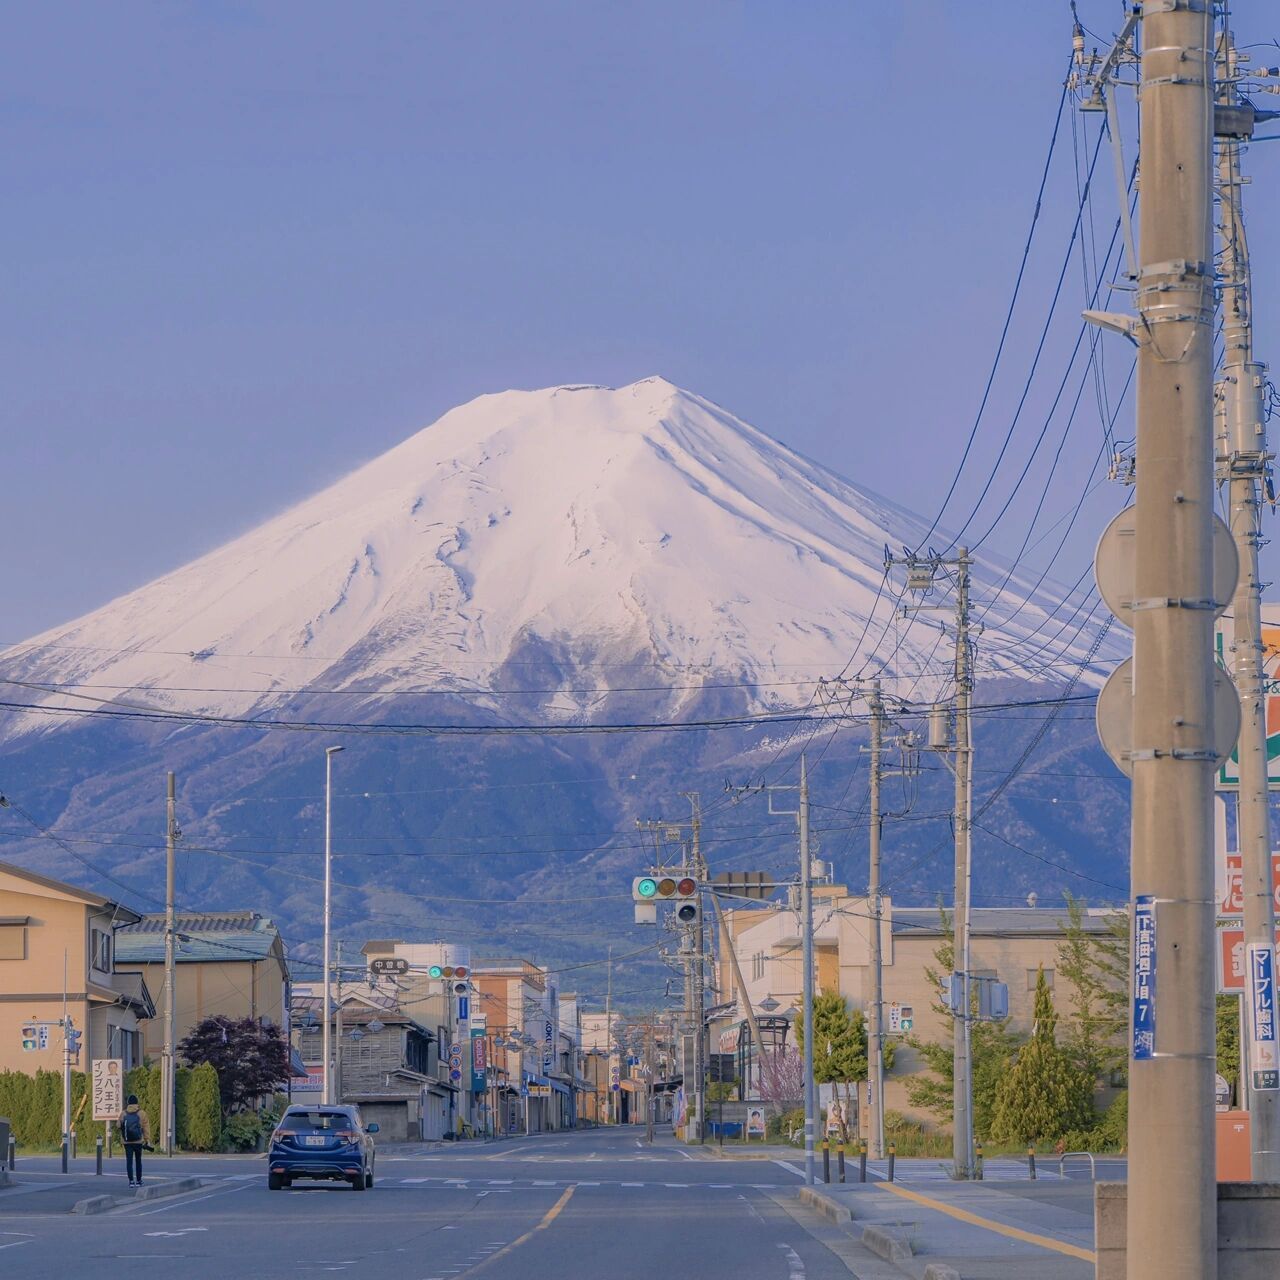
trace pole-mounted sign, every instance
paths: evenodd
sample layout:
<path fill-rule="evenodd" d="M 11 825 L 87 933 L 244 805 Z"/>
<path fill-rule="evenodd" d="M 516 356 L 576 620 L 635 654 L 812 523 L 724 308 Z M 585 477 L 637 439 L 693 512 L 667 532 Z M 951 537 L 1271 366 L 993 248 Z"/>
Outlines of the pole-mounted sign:
<path fill-rule="evenodd" d="M 1142 894 L 1135 899 L 1132 999 L 1132 1059 L 1147 1060 L 1155 1056 L 1156 1017 L 1155 1012 L 1156 978 L 1156 921 L 1154 896 Z"/>
<path fill-rule="evenodd" d="M 1249 1020 L 1250 1042 L 1249 1064 L 1251 1069 L 1252 1088 L 1256 1090 L 1280 1090 L 1280 1046 L 1277 1041 L 1275 990 L 1275 953 L 1273 947 L 1263 944 L 1251 944 L 1248 948 L 1248 961 L 1250 1016 Z"/>

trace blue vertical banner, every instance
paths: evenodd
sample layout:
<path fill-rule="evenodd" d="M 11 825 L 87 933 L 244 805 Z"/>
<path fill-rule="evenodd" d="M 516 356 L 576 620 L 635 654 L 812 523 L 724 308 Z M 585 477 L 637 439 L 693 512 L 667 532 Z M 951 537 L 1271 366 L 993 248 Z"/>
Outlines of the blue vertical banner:
<path fill-rule="evenodd" d="M 486 1028 L 481 1026 L 472 1026 L 470 1031 L 471 1049 L 471 1092 L 476 1093 L 483 1093 L 487 1087 L 488 1057 L 487 1051 Z"/>
<path fill-rule="evenodd" d="M 1132 973 L 1132 1059 L 1136 1061 L 1149 1060 L 1155 1056 L 1156 1018 L 1156 917 L 1154 896 L 1141 895 L 1135 898 Z"/>
<path fill-rule="evenodd" d="M 1250 1034 L 1249 1058 L 1253 1090 L 1280 1090 L 1280 1046 L 1277 1042 L 1275 975 L 1275 954 L 1273 946 L 1252 943 L 1248 948 L 1248 966 L 1250 1014 L 1249 1026 Z"/>

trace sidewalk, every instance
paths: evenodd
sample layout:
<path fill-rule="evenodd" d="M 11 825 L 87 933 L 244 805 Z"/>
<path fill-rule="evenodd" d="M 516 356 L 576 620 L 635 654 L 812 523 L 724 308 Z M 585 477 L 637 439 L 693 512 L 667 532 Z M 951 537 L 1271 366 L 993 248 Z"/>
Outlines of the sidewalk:
<path fill-rule="evenodd" d="M 1037 1280 L 1085 1280 L 1093 1277 L 1093 1183 L 1065 1181 L 986 1182 L 929 1182 L 926 1186 L 877 1183 L 800 1188 L 800 1198 L 913 1280 L 1021 1280 L 1033 1274 Z"/>

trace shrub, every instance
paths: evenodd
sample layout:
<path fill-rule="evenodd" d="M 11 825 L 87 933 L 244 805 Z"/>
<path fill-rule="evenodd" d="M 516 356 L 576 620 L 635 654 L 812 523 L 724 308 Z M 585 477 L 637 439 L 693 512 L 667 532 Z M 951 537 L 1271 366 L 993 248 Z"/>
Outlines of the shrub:
<path fill-rule="evenodd" d="M 222 1135 L 222 1120 L 219 1085 L 216 1072 L 211 1064 L 203 1063 L 189 1071 L 185 1090 L 180 1090 L 179 1126 L 184 1135 L 184 1145 L 197 1151 L 210 1151 L 216 1148 Z"/>
<path fill-rule="evenodd" d="M 894 1142 L 897 1156 L 949 1156 L 952 1152 L 951 1138 L 945 1133 L 926 1129 L 920 1123 L 910 1120 L 901 1113 L 893 1110 L 886 1110 L 884 1118 L 885 1143 Z"/>
<path fill-rule="evenodd" d="M 262 1132 L 261 1120 L 255 1112 L 243 1111 L 231 1115 L 226 1121 L 222 1134 L 224 1145 L 231 1150 L 253 1150 Z"/>

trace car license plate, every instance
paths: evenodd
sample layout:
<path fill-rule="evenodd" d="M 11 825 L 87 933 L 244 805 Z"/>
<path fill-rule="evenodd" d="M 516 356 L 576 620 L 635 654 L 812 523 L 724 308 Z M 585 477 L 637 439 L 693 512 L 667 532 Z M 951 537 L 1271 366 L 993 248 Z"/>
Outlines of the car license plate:
<path fill-rule="evenodd" d="M 324 1146 L 326 1142 L 326 1138 L 320 1134 L 316 1136 L 307 1136 L 304 1140 L 305 1145 L 309 1146 L 320 1147 Z"/>

